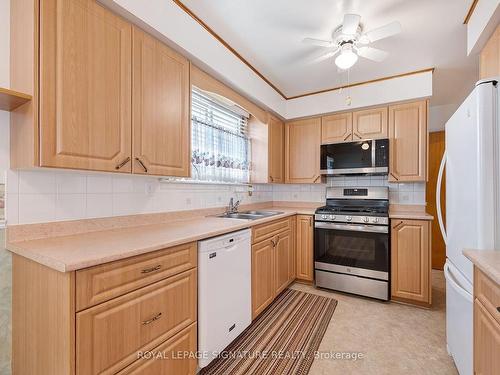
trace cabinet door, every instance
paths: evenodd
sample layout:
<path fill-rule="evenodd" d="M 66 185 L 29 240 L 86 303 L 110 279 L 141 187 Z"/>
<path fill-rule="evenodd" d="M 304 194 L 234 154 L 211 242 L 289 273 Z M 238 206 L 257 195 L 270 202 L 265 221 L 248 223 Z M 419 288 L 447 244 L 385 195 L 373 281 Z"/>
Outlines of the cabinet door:
<path fill-rule="evenodd" d="M 497 374 L 500 367 L 500 356 L 498 355 L 500 352 L 500 325 L 489 313 L 478 299 L 475 299 L 474 306 L 474 373 L 480 375 Z"/>
<path fill-rule="evenodd" d="M 291 232 L 286 232 L 277 236 L 275 241 L 276 245 L 274 249 L 275 255 L 276 270 L 275 277 L 275 295 L 280 293 L 290 284 L 293 271 L 291 268 L 291 260 L 293 247 L 291 241 Z"/>
<path fill-rule="evenodd" d="M 352 113 L 342 113 L 328 116 L 323 116 L 321 119 L 321 144 L 335 143 L 350 142 L 353 140 L 352 125 Z"/>
<path fill-rule="evenodd" d="M 309 215 L 297 215 L 297 221 L 296 260 L 296 278 L 305 281 L 313 281 L 313 217 Z"/>
<path fill-rule="evenodd" d="M 40 166 L 50 167 L 127 172 L 131 172 L 131 60 L 132 28 L 130 24 L 92 0 L 41 0 L 40 5 L 40 65 Z"/>
<path fill-rule="evenodd" d="M 156 375 L 165 374 L 188 375 L 192 375 L 196 374 L 197 360 L 194 356 L 188 356 L 184 359 L 179 353 L 195 353 L 197 349 L 197 326 L 195 322 L 194 324 L 180 332 L 157 347 L 151 350 L 151 356 L 141 358 L 128 367 L 118 373 L 118 375 Z"/>
<path fill-rule="evenodd" d="M 353 112 L 353 140 L 368 139 L 379 139 L 388 138 L 388 110 L 387 106 L 382 108 L 377 108 Z"/>
<path fill-rule="evenodd" d="M 392 297 L 400 298 L 406 300 L 419 302 L 425 304 L 431 304 L 431 282 L 430 245 L 430 226 L 428 221 L 414 220 L 397 220 L 392 222 L 391 237 L 391 287 Z"/>
<path fill-rule="evenodd" d="M 270 115 L 269 124 L 269 141 L 268 145 L 269 149 L 268 151 L 269 159 L 269 182 L 274 183 L 284 183 L 284 123 L 278 119 Z"/>
<path fill-rule="evenodd" d="M 175 52 L 158 40 L 139 29 L 134 27 L 133 62 L 133 101 L 134 105 L 133 128 L 133 173 L 188 177 L 190 173 L 190 99 L 189 60 Z"/>
<path fill-rule="evenodd" d="M 412 103 L 390 106 L 389 109 L 389 127 L 390 149 L 389 172 L 389 180 L 399 182 L 425 181 L 427 177 L 427 146 L 428 142 L 427 123 L 427 105 L 426 100 Z"/>
<path fill-rule="evenodd" d="M 253 245 L 252 246 L 252 317 L 255 318 L 273 301 L 275 295 L 274 274 L 275 261 L 274 260 L 274 248 L 271 239 L 269 239 Z"/>
<path fill-rule="evenodd" d="M 321 178 L 320 171 L 320 153 L 321 131 L 321 118 L 308 119 L 289 122 L 285 126 L 285 183 L 319 183 Z"/>

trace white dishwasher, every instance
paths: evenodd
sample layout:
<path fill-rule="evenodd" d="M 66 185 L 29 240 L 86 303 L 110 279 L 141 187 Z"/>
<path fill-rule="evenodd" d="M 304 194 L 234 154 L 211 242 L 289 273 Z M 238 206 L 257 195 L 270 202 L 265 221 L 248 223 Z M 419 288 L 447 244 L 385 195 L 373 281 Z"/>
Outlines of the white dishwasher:
<path fill-rule="evenodd" d="M 200 352 L 199 367 L 202 368 L 206 366 L 240 334 L 251 322 L 251 230 L 244 230 L 198 242 L 198 348 Z"/>

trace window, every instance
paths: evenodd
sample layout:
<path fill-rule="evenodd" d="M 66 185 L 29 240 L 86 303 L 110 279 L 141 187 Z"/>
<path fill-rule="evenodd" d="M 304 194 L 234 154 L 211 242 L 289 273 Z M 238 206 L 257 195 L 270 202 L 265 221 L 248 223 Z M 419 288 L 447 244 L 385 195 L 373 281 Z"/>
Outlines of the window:
<path fill-rule="evenodd" d="M 193 88 L 192 95 L 192 144 L 192 178 L 196 180 L 208 181 L 235 182 L 247 183 L 249 179 L 249 152 L 250 142 L 247 130 L 249 117 L 242 114 L 243 110 L 238 111 L 239 107 L 231 108 L 216 100 L 199 90 Z"/>

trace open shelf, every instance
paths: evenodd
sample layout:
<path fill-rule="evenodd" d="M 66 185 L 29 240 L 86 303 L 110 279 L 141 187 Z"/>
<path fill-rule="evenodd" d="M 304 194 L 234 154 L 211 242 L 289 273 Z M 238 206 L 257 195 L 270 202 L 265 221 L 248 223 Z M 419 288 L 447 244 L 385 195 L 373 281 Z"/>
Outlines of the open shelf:
<path fill-rule="evenodd" d="M 0 110 L 9 111 L 15 110 L 15 109 L 24 104 L 32 99 L 32 96 L 12 90 L 0 87 Z"/>

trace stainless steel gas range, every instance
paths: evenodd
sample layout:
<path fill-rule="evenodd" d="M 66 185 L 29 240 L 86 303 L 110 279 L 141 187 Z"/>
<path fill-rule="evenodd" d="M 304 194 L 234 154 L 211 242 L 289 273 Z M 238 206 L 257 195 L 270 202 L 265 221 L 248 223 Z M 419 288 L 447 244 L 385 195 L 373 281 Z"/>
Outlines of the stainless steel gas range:
<path fill-rule="evenodd" d="M 314 253 L 315 277 L 316 286 L 365 296 L 385 300 L 389 300 L 389 279 L 390 255 L 389 248 L 388 187 L 340 187 L 338 188 L 328 188 L 326 205 L 317 209 L 315 213 Z"/>

